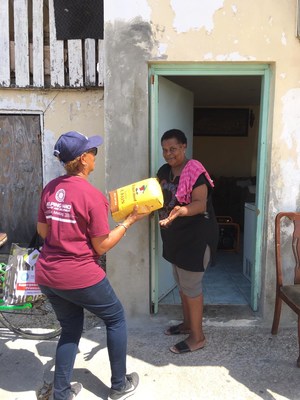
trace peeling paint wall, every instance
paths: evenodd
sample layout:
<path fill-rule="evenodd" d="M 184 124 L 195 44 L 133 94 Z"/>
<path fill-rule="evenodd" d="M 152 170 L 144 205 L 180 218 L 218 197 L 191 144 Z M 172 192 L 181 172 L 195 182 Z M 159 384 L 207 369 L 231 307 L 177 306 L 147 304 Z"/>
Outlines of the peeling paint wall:
<path fill-rule="evenodd" d="M 203 0 L 194 0 L 186 2 L 179 0 L 171 0 L 170 4 L 174 12 L 174 19 L 173 26 L 176 32 L 180 33 L 187 32 L 193 29 L 197 30 L 204 29 L 209 35 L 214 28 L 214 15 L 218 9 L 222 9 L 224 4 L 224 0 L 213 0 L 209 1 Z"/>
<path fill-rule="evenodd" d="M 226 0 L 159 0 L 129 1 L 126 5 L 120 0 L 105 3 L 105 38 L 106 74 L 105 97 L 105 129 L 108 137 L 106 159 L 106 177 L 108 185 L 123 185 L 148 176 L 148 105 L 148 65 L 155 62 L 186 63 L 270 63 L 272 72 L 268 135 L 270 174 L 267 182 L 269 201 L 266 211 L 265 233 L 266 237 L 262 263 L 262 292 L 260 308 L 266 321 L 272 317 L 275 279 L 274 258 L 274 219 L 276 212 L 284 210 L 300 210 L 299 176 L 300 64 L 300 43 L 296 35 L 296 22 L 297 0 L 284 0 L 277 2 L 266 0 L 248 2 L 243 0 L 230 1 Z M 120 295 L 130 316 L 149 312 L 149 258 L 148 225 L 143 221 L 134 226 L 123 241 L 108 255 L 109 275 L 116 290 Z"/>
<path fill-rule="evenodd" d="M 148 110 L 148 79 L 147 60 L 151 57 L 152 41 L 151 23 L 144 21 L 139 17 L 129 21 L 121 20 L 106 24 L 105 29 L 106 81 L 105 88 L 105 129 L 107 133 L 106 160 L 106 173 L 107 189 L 111 190 L 145 178 L 149 176 L 149 163 L 148 154 L 149 150 L 147 108 Z M 149 239 L 148 220 L 139 222 L 130 228 L 126 237 L 113 249 L 107 254 L 108 274 L 113 286 L 124 302 L 130 316 L 134 317 L 149 312 Z"/>
<path fill-rule="evenodd" d="M 55 177 L 64 173 L 64 170 L 58 161 L 53 155 L 53 148 L 56 141 L 61 134 L 70 130 L 77 130 L 86 134 L 90 135 L 104 132 L 103 125 L 103 89 L 88 91 L 51 91 L 38 91 L 16 90 L 5 89 L 0 91 L 0 114 L 11 113 L 21 114 L 24 113 L 36 113 L 41 115 L 41 124 L 43 160 L 43 182 L 45 184 Z M 104 149 L 101 148 L 97 157 L 97 162 L 95 170 L 90 179 L 93 184 L 101 190 L 105 190 L 104 171 Z"/>
<path fill-rule="evenodd" d="M 275 193 L 276 199 L 280 198 L 281 207 L 288 211 L 292 211 L 299 209 L 300 201 L 299 195 L 300 181 L 300 88 L 289 89 L 283 97 L 282 95 L 282 129 L 279 137 L 281 152 L 288 156 L 284 158 L 280 157 L 278 166 L 274 166 L 274 178 L 277 182 Z"/>

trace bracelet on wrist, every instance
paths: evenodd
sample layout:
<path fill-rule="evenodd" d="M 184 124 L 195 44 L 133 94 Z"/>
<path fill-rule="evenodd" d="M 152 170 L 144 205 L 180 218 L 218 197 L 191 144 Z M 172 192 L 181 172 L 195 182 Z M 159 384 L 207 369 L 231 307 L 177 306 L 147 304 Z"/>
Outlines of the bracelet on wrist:
<path fill-rule="evenodd" d="M 121 224 L 117 224 L 116 227 L 122 226 L 125 230 L 125 234 L 126 234 L 128 227 L 123 223 L 119 223 Z"/>

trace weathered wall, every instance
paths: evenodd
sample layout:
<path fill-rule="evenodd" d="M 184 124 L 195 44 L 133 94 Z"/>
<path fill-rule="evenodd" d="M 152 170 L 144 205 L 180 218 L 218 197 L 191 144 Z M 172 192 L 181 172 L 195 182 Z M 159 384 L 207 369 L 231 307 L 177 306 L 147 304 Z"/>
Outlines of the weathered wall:
<path fill-rule="evenodd" d="M 262 261 L 262 294 L 260 308 L 266 320 L 272 317 L 274 290 L 274 216 L 280 210 L 299 210 L 300 160 L 299 156 L 300 134 L 300 44 L 296 36 L 296 0 L 284 0 L 277 2 L 266 0 L 247 2 L 243 0 L 230 1 L 224 0 L 196 0 L 187 2 L 178 0 L 144 0 L 138 1 L 128 0 L 125 8 L 122 0 L 113 2 L 105 2 L 105 41 L 106 71 L 105 100 L 105 125 L 108 138 L 106 168 L 108 185 L 122 185 L 148 176 L 148 90 L 147 75 L 149 62 L 250 63 L 270 63 L 273 72 L 270 102 L 268 138 L 270 175 L 266 184 L 269 202 L 266 210 L 265 237 Z M 119 246 L 111 251 L 108 258 L 110 278 L 130 314 L 148 312 L 149 274 L 149 247 L 147 223 L 143 221 L 133 228 Z"/>
<path fill-rule="evenodd" d="M 138 18 L 129 23 L 121 20 L 106 24 L 105 33 L 106 80 L 105 85 L 105 129 L 107 133 L 107 157 L 106 162 L 107 186 L 109 190 L 149 177 L 148 117 L 147 112 L 148 106 L 147 91 L 148 79 L 147 60 L 151 57 L 152 35 L 150 24 Z M 148 219 L 139 222 L 129 229 L 126 237 L 113 249 L 107 255 L 108 275 L 113 286 L 124 303 L 130 317 L 140 316 L 149 312 L 149 238 Z"/>
<path fill-rule="evenodd" d="M 56 141 L 61 134 L 70 130 L 77 130 L 87 135 L 99 134 L 104 135 L 103 122 L 103 90 L 79 91 L 73 91 L 63 90 L 58 91 L 52 90 L 43 91 L 15 90 L 6 89 L 0 91 L 0 113 L 37 113 L 41 115 L 42 129 L 43 173 L 43 182 L 45 184 L 55 177 L 63 173 L 64 169 L 53 155 L 53 148 Z M 97 161 L 95 171 L 91 176 L 90 180 L 95 186 L 104 191 L 105 189 L 104 174 L 104 148 L 101 148 L 97 157 Z"/>

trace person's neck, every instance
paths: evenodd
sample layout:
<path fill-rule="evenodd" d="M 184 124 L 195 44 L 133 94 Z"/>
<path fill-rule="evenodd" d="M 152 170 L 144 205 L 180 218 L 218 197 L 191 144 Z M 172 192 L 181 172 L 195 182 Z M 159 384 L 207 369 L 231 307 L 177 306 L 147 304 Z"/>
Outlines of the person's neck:
<path fill-rule="evenodd" d="M 177 176 L 179 176 L 181 173 L 186 164 L 187 164 L 188 160 L 186 157 L 183 162 L 183 163 L 178 166 L 174 167 L 171 167 L 171 170 L 174 177 Z"/>
<path fill-rule="evenodd" d="M 82 178 L 87 180 L 88 179 L 88 175 L 82 172 L 79 172 L 75 174 L 69 174 L 69 176 L 74 176 Z"/>

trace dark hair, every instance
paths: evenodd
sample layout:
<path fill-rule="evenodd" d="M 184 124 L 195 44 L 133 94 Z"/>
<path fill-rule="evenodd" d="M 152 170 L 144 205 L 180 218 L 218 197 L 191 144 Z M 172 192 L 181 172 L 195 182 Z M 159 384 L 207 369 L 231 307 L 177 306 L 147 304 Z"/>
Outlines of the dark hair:
<path fill-rule="evenodd" d="M 165 132 L 164 133 L 161 138 L 161 145 L 164 140 L 172 139 L 173 138 L 177 139 L 178 142 L 182 144 L 187 144 L 187 139 L 185 135 L 181 130 L 176 129 L 172 129 Z"/>

